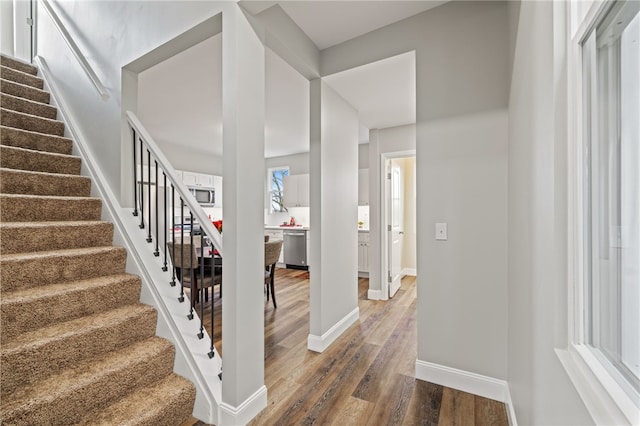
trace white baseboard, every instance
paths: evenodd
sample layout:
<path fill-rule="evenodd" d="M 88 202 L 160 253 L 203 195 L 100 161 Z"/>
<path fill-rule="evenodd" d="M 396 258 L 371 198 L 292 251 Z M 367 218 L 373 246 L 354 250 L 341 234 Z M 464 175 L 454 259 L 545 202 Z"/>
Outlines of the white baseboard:
<path fill-rule="evenodd" d="M 416 378 L 422 380 L 459 390 L 502 402 L 506 403 L 510 398 L 508 386 L 506 381 L 485 376 L 474 373 L 453 368 L 420 360 L 416 360 Z"/>
<path fill-rule="evenodd" d="M 402 271 L 402 275 L 405 276 L 417 276 L 417 272 L 416 268 L 404 268 Z"/>
<path fill-rule="evenodd" d="M 381 290 L 375 290 L 369 289 L 368 292 L 367 296 L 369 300 L 385 300 L 387 299 L 383 299 L 382 294 L 383 294 Z"/>
<path fill-rule="evenodd" d="M 321 353 L 349 327 L 359 318 L 359 308 L 357 307 L 339 321 L 321 336 L 309 334 L 308 339 L 308 349 L 317 352 Z"/>
<path fill-rule="evenodd" d="M 261 411 L 267 406 L 267 389 L 264 385 L 238 406 L 235 407 L 223 402 L 220 405 L 220 425 L 245 425 L 255 417 Z"/>

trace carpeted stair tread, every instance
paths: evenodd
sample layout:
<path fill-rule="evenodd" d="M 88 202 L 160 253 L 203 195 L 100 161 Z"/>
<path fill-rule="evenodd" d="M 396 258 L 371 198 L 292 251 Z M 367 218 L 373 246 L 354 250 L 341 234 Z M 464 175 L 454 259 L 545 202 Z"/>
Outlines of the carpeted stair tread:
<path fill-rule="evenodd" d="M 0 219 L 5 222 L 62 221 L 93 220 L 100 220 L 102 204 L 100 198 L 86 197 L 47 196 L 14 194 L 0 194 Z"/>
<path fill-rule="evenodd" d="M 143 426 L 171 426 L 180 425 L 190 417 L 195 396 L 195 389 L 191 383 L 175 374 L 171 374 L 156 384 L 138 390 L 101 412 L 96 416 L 88 416 L 78 424 L 83 426 L 96 425 L 107 426 L 114 425 Z"/>
<path fill-rule="evenodd" d="M 142 339 L 146 339 L 155 335 L 157 313 L 152 307 L 141 304 L 131 305 L 53 325 L 19 335 L 9 342 L 5 343 L 0 351 L 0 358 L 3 367 L 0 371 L 0 384 L 3 394 L 10 394 L 20 387 L 34 383 L 56 374 L 81 362 L 121 349 Z"/>
<path fill-rule="evenodd" d="M 1 108 L 0 113 L 0 120 L 1 124 L 8 127 L 24 129 L 45 134 L 49 134 L 57 136 L 64 136 L 65 128 L 64 122 L 12 110 Z"/>
<path fill-rule="evenodd" d="M 27 85 L 15 82 L 0 77 L 0 92 L 19 97 L 24 98 L 38 102 L 48 104 L 50 103 L 50 94 L 46 91 Z"/>
<path fill-rule="evenodd" d="M 0 145 L 0 167 L 5 168 L 53 173 L 68 174 L 79 175 L 81 170 L 81 159 L 77 156 L 40 151 L 5 145 Z"/>
<path fill-rule="evenodd" d="M 164 339 L 153 336 L 120 349 L 114 352 L 83 361 L 37 383 L 21 387 L 2 401 L 1 413 L 5 424 L 30 425 L 74 424 L 80 419 L 88 415 L 96 415 L 111 404 L 116 403 L 125 395 L 147 386 L 153 386 L 172 374 L 172 369 L 175 352 L 170 343 Z"/>
<path fill-rule="evenodd" d="M 0 284 L 2 292 L 6 292 L 75 280 L 89 279 L 105 275 L 118 274 L 125 271 L 127 251 L 121 247 L 89 247 L 91 248 L 70 249 L 29 253 L 18 253 L 3 255 L 0 261 Z"/>
<path fill-rule="evenodd" d="M 4 254 L 58 250 L 68 248 L 81 248 L 107 246 L 112 244 L 113 236 L 113 226 L 110 222 L 102 221 L 62 221 L 58 222 L 0 222 L 0 254 Z"/>
<path fill-rule="evenodd" d="M 4 126 L 0 126 L 0 143 L 3 145 L 37 151 L 53 153 L 71 155 L 73 146 L 72 140 L 65 137 L 61 137 L 34 132 L 22 129 L 16 129 Z"/>
<path fill-rule="evenodd" d="M 15 58 L 9 57 L 4 55 L 0 55 L 0 65 L 34 75 L 37 75 L 38 70 L 35 66 Z"/>
<path fill-rule="evenodd" d="M 87 197 L 90 195 L 91 187 L 91 181 L 89 177 L 80 176 L 55 173 L 39 172 L 24 170 L 0 168 L 0 193 L 5 193 L 37 195 L 51 195 L 64 196 Z"/>
<path fill-rule="evenodd" d="M 0 66 L 0 77 L 4 79 L 16 82 L 22 84 L 37 88 L 42 90 L 44 86 L 44 82 L 41 78 L 29 73 L 24 72 L 16 69 L 4 66 Z"/>
<path fill-rule="evenodd" d="M 5 109 L 11 110 L 46 118 L 54 120 L 57 118 L 57 108 L 51 105 L 45 104 L 14 96 L 2 93 L 0 93 L 0 106 Z"/>
<path fill-rule="evenodd" d="M 139 303 L 140 290 L 141 286 L 140 278 L 134 275 L 124 273 L 85 280 L 68 282 L 10 292 L 4 292 L 0 305 L 0 321 L 3 325 L 1 336 L 2 345 L 20 334 L 35 330 L 45 324 L 50 325 L 102 312 L 124 306 Z"/>

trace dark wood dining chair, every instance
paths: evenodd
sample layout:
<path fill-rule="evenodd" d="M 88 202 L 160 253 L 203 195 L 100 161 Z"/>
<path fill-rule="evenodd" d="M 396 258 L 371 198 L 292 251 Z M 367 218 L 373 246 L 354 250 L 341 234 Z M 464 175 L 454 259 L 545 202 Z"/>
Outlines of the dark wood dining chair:
<path fill-rule="evenodd" d="M 190 240 L 185 239 L 183 243 L 179 241 L 167 243 L 168 252 L 170 256 L 177 277 L 183 287 L 189 288 L 195 293 L 190 295 L 191 302 L 193 307 L 199 300 L 199 288 L 204 288 L 205 292 L 205 301 L 208 301 L 209 289 L 216 285 L 220 285 L 220 293 L 221 295 L 222 274 L 220 268 L 213 264 L 204 266 L 204 281 L 200 281 L 200 263 L 201 259 L 198 256 L 199 245 L 196 245 L 196 239 L 192 245 Z M 208 253 L 202 259 L 202 261 L 206 260 Z M 193 281 L 193 289 L 190 288 Z M 212 291 L 212 300 L 213 298 L 213 289 Z"/>
<path fill-rule="evenodd" d="M 267 301 L 269 300 L 270 294 L 274 308 L 277 308 L 274 283 L 275 279 L 276 264 L 278 261 L 282 247 L 283 241 L 281 240 L 277 240 L 273 241 L 265 242 L 265 264 L 264 283 L 266 290 Z"/>

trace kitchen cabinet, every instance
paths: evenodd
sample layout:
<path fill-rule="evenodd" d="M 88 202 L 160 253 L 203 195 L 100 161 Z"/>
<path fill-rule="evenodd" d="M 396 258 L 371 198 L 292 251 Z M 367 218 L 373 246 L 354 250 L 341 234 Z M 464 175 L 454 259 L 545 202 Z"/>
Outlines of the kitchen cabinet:
<path fill-rule="evenodd" d="M 309 174 L 302 174 L 298 175 L 284 176 L 284 203 L 286 207 L 309 207 Z"/>
<path fill-rule="evenodd" d="M 358 205 L 365 206 L 369 205 L 369 169 L 360 169 L 358 172 Z"/>
<path fill-rule="evenodd" d="M 212 186 L 215 190 L 215 203 L 214 207 L 221 208 L 222 208 L 223 204 L 223 190 L 222 177 L 220 176 L 212 176 Z"/>
<path fill-rule="evenodd" d="M 193 172 L 183 171 L 182 176 L 183 183 L 187 186 L 194 186 L 201 187 L 210 188 L 214 186 L 213 180 L 214 176 L 206 174 L 197 173 Z"/>
<path fill-rule="evenodd" d="M 269 241 L 282 240 L 284 240 L 283 234 L 283 230 L 273 229 L 265 229 L 265 235 L 269 235 Z M 278 264 L 284 264 L 284 246 L 283 246 L 278 260 Z"/>
<path fill-rule="evenodd" d="M 369 271 L 369 232 L 358 232 L 358 271 L 368 273 Z"/>

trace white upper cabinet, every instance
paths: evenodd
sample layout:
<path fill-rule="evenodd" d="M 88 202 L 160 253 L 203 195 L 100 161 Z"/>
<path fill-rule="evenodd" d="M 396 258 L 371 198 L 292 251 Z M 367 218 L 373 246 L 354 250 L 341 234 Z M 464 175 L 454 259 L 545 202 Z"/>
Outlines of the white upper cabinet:
<path fill-rule="evenodd" d="M 284 176 L 284 203 L 286 207 L 309 207 L 309 174 L 302 174 L 298 175 Z"/>
<path fill-rule="evenodd" d="M 183 171 L 182 176 L 183 183 L 187 186 L 209 187 L 210 188 L 214 186 L 213 177 L 212 175 Z"/>
<path fill-rule="evenodd" d="M 363 206 L 369 205 L 369 169 L 360 169 L 358 172 L 358 205 Z"/>
<path fill-rule="evenodd" d="M 222 179 L 224 179 L 220 176 L 212 176 L 212 185 L 215 190 L 215 203 L 214 207 L 222 207 L 223 199 L 223 188 Z"/>

